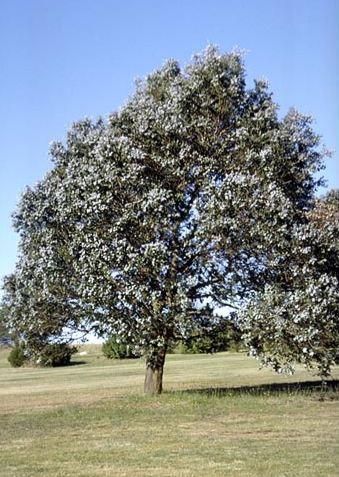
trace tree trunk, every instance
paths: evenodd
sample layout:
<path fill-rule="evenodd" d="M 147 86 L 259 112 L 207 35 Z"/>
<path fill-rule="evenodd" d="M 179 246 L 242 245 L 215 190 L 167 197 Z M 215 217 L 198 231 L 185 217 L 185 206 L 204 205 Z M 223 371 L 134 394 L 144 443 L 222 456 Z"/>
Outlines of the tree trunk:
<path fill-rule="evenodd" d="M 157 394 L 161 394 L 162 390 L 163 372 L 164 364 L 165 362 L 166 350 L 164 347 L 158 354 L 155 359 L 146 359 L 146 369 L 144 385 L 144 392 L 152 395 Z"/>

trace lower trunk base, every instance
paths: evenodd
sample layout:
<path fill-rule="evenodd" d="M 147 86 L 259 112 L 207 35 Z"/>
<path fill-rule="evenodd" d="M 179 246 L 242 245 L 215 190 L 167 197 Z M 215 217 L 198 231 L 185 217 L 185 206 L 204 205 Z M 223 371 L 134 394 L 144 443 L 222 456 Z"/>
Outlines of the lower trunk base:
<path fill-rule="evenodd" d="M 166 351 L 167 350 L 161 350 L 155 360 L 154 359 L 150 360 L 147 360 L 146 365 L 146 369 L 144 385 L 144 392 L 152 395 L 157 394 L 161 394 L 162 390 L 163 377 L 163 373 Z"/>
<path fill-rule="evenodd" d="M 148 394 L 161 394 L 162 390 L 163 367 L 159 368 L 152 368 L 151 366 L 147 366 L 145 376 L 144 388 L 144 392 Z"/>

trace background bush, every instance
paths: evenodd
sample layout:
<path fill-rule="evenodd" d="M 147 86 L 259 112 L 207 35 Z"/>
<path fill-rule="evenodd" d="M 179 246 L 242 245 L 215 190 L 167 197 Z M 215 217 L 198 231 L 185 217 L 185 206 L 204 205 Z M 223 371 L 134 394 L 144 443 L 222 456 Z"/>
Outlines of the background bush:
<path fill-rule="evenodd" d="M 23 343 L 21 343 L 15 345 L 10 352 L 8 359 L 9 362 L 12 367 L 19 367 L 23 366 L 23 365 L 27 359 L 25 352 L 25 347 Z"/>
<path fill-rule="evenodd" d="M 78 351 L 76 347 L 63 343 L 50 343 L 45 346 L 38 357 L 37 364 L 46 367 L 51 367 L 66 366 L 70 364 L 72 355 Z"/>
<path fill-rule="evenodd" d="M 30 348 L 23 342 L 15 345 L 8 356 L 8 360 L 13 367 L 20 367 L 26 364 L 37 365 L 45 367 L 52 367 L 65 366 L 69 365 L 73 354 L 77 352 L 77 348 L 64 343 L 49 343 L 45 344 L 37 350 Z"/>
<path fill-rule="evenodd" d="M 242 333 L 238 327 L 231 321 L 220 322 L 219 327 L 214 330 L 213 333 L 204 335 L 202 334 L 190 337 L 188 340 L 181 342 L 174 348 L 174 353 L 188 354 L 213 353 L 225 351 L 233 351 L 238 352 L 244 349 L 244 344 L 241 338 Z"/>
<path fill-rule="evenodd" d="M 132 345 L 127 344 L 122 342 L 118 342 L 116 336 L 110 336 L 107 340 L 102 347 L 102 351 L 105 357 L 111 359 L 132 359 L 140 357 L 140 353 L 136 352 Z"/>

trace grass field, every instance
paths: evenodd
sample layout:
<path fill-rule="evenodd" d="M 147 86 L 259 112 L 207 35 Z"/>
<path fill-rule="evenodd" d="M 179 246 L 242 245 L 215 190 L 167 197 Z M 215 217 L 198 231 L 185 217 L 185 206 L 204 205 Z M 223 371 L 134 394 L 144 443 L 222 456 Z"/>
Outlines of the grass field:
<path fill-rule="evenodd" d="M 66 368 L 44 369 L 11 369 L 6 360 L 7 351 L 0 351 L 0 477 L 31 477 L 35 476 L 64 477 L 128 476 L 143 477 L 191 476 L 284 477 L 339 477 L 339 400 L 338 381 L 334 380 L 324 393 L 315 377 L 301 370 L 291 377 L 278 376 L 267 370 L 258 371 L 257 363 L 242 354 L 192 355 L 169 355 L 165 370 L 165 393 L 159 397 L 145 397 L 142 393 L 144 366 L 143 360 L 123 361 L 108 361 L 100 355 L 100 347 L 87 345 L 87 356 L 76 356 L 77 364 Z M 339 369 L 332 374 L 335 379 L 339 379 Z"/>

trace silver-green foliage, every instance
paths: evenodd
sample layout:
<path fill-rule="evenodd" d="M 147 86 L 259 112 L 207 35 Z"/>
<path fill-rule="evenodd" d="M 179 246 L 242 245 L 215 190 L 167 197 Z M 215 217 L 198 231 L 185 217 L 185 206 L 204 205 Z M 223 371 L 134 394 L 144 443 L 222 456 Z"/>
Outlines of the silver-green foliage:
<path fill-rule="evenodd" d="M 69 132 L 65 144 L 55 143 L 50 150 L 55 166 L 40 183 L 24 193 L 15 216 L 15 225 L 21 237 L 19 261 L 14 275 L 7 279 L 7 301 L 11 306 L 11 325 L 26 335 L 58 335 L 65 329 L 89 329 L 117 334 L 145 354 L 150 362 L 173 341 L 186 339 L 200 329 L 210 331 L 218 320 L 214 310 L 220 306 L 249 308 L 245 329 L 252 348 L 256 349 L 254 337 L 266 342 L 268 334 L 272 343 L 279 343 L 282 322 L 292 331 L 285 348 L 277 348 L 288 360 L 310 355 L 308 342 L 316 331 L 312 323 L 319 319 L 317 329 L 323 330 L 328 310 L 318 296 L 323 286 L 335 293 L 336 281 L 324 273 L 308 273 L 315 268 L 312 252 L 308 253 L 309 241 L 313 240 L 306 213 L 313 207 L 315 189 L 317 185 L 314 175 L 322 166 L 323 154 L 318 151 L 319 138 L 312 132 L 311 119 L 291 110 L 282 120 L 277 117 L 277 108 L 265 83 L 257 80 L 251 89 L 246 89 L 243 59 L 238 53 L 222 54 L 210 47 L 182 71 L 176 61 L 170 61 L 138 84 L 134 94 L 120 111 L 111 115 L 107 122 L 86 120 L 76 123 Z M 288 269 L 291 291 L 283 294 L 285 306 L 294 310 L 293 317 L 285 314 L 280 293 L 276 304 L 275 297 L 283 283 L 282 271 L 290 257 L 306 257 Z M 306 316 L 300 303 L 312 298 L 314 292 L 317 308 Z M 294 285 L 294 274 L 308 277 Z M 258 354 L 266 353 L 267 347 L 258 343 Z"/>
<path fill-rule="evenodd" d="M 250 352 L 264 363 L 273 366 L 278 372 L 287 371 L 293 372 L 294 362 L 300 362 L 311 368 L 316 367 L 320 376 L 325 377 L 329 375 L 331 367 L 338 358 L 339 340 L 339 191 L 331 191 L 328 195 L 315 203 L 315 207 L 307 214 L 308 222 L 294 227 L 289 240 L 290 246 L 286 242 L 286 251 L 281 255 L 282 267 L 281 272 L 274 282 L 268 285 L 242 310 L 242 325 L 245 332 L 245 339 L 250 348 Z"/>

